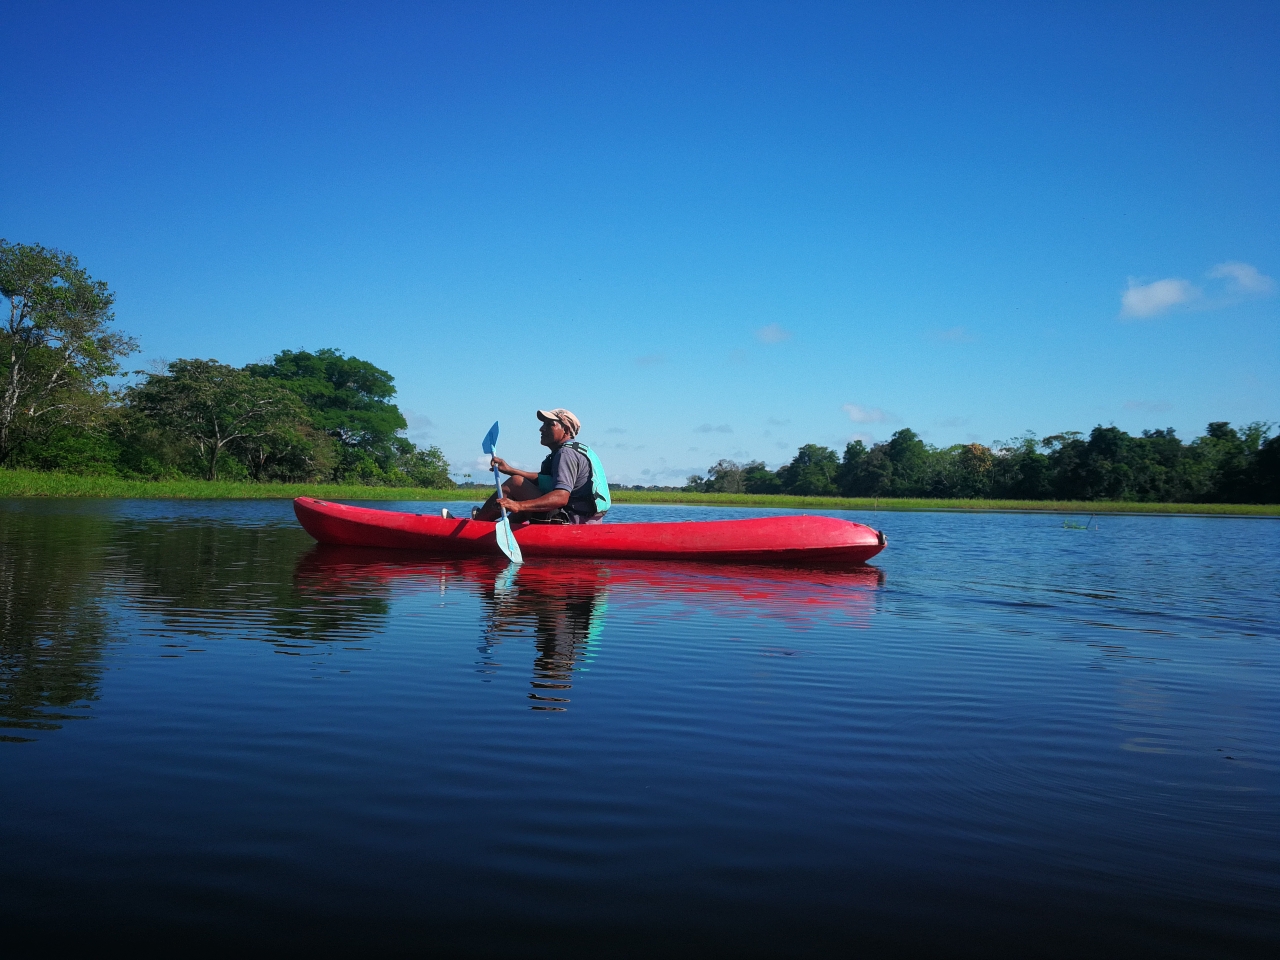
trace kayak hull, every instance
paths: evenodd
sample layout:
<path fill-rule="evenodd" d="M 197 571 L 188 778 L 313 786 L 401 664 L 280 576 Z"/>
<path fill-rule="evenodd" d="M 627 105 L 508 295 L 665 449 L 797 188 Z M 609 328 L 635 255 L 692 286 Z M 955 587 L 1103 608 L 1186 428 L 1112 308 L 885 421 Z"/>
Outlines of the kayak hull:
<path fill-rule="evenodd" d="M 884 536 L 868 526 L 834 518 L 815 516 L 780 516 L 737 520 L 654 523 L 530 524 L 514 528 L 516 538 L 525 557 L 577 557 L 581 558 L 783 563 L 864 563 L 885 548 Z M 495 523 L 364 508 L 303 497 L 294 500 L 294 510 L 303 528 L 321 544 L 414 550 L 438 556 L 497 556 Z"/>

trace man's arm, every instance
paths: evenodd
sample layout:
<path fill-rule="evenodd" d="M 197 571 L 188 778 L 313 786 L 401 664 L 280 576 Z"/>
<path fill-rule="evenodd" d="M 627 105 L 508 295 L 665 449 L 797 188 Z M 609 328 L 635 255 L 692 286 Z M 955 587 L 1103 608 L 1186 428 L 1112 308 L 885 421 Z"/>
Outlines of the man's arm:
<path fill-rule="evenodd" d="M 496 466 L 500 473 L 510 476 L 518 476 L 526 480 L 536 481 L 539 474 L 535 471 L 527 471 L 518 469 L 509 465 L 501 458 L 495 456 L 491 458 L 491 466 Z"/>
<path fill-rule="evenodd" d="M 561 490 L 557 489 L 533 500 L 518 501 L 502 497 L 498 502 L 510 514 L 518 514 L 524 512 L 543 512 L 559 509 L 568 503 L 570 494 L 569 490 Z"/>

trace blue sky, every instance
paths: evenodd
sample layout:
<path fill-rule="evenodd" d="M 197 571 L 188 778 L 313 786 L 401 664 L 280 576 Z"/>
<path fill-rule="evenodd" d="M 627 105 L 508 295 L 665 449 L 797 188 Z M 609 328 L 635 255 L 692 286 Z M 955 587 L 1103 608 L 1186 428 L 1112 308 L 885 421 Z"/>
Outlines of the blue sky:
<path fill-rule="evenodd" d="M 574 409 L 616 482 L 677 482 L 723 457 L 784 462 L 806 441 L 840 448 L 853 436 L 882 440 L 907 425 L 938 445 L 1113 424 L 1129 430 L 1171 426 L 1190 439 L 1211 420 L 1280 420 L 1280 109 L 1280 7 L 1273 3 L 841 4 L 82 4 L 7 2 L 4 13 L 6 146 L 0 153 L 0 237 L 68 249 L 117 292 L 117 322 L 143 344 L 135 363 L 203 356 L 241 365 L 287 348 L 334 346 L 392 371 L 416 442 L 439 444 L 458 469 L 470 469 L 489 423 L 502 420 L 500 452 L 529 466 L 538 462 L 536 407 Z"/>

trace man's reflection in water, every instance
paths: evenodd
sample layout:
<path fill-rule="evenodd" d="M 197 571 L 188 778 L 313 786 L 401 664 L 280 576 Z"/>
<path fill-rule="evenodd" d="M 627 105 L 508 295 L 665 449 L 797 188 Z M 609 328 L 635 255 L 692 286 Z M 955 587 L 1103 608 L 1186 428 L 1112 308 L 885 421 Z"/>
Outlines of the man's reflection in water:
<path fill-rule="evenodd" d="M 529 696 L 534 710 L 565 711 L 574 670 L 590 659 L 606 618 L 608 569 L 592 565 L 570 571 L 542 570 L 528 566 L 510 567 L 496 577 L 492 587 L 483 593 L 490 618 L 480 650 L 485 666 L 498 666 L 492 659 L 495 647 L 507 638 L 533 636 L 536 652 Z"/>

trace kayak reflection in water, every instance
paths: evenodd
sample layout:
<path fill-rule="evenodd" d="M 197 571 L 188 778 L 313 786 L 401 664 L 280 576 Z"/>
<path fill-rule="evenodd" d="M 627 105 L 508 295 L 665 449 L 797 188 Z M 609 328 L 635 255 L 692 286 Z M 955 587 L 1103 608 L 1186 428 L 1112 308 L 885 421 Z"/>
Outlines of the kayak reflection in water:
<path fill-rule="evenodd" d="M 520 470 L 495 455 L 491 460 L 491 465 L 510 478 L 503 485 L 503 496 L 500 500 L 495 492 L 473 515 L 473 519 L 491 521 L 498 520 L 504 507 L 514 522 L 531 521 L 578 524 L 600 522 L 611 505 L 606 476 L 598 457 L 588 446 L 575 439 L 581 428 L 580 420 L 567 409 L 537 410 L 537 416 L 541 422 L 540 443 L 551 451 L 537 472 Z"/>
<path fill-rule="evenodd" d="M 606 617 L 608 569 L 597 565 L 583 565 L 570 576 L 553 572 L 550 577 L 535 569 L 511 567 L 497 576 L 491 588 L 483 590 L 489 620 L 479 652 L 488 673 L 497 665 L 495 648 L 506 640 L 533 637 L 536 649 L 530 693 L 531 709 L 565 711 L 574 670 L 593 658 Z"/>
<path fill-rule="evenodd" d="M 609 616 L 633 617 L 661 606 L 664 616 L 678 617 L 692 612 L 751 623 L 774 621 L 802 631 L 819 622 L 849 630 L 868 629 L 880 606 L 879 596 L 886 577 L 881 570 L 866 563 L 842 568 L 590 560 L 534 560 L 512 566 L 491 558 L 433 559 L 407 551 L 318 545 L 298 560 L 294 582 L 302 595 L 317 598 L 316 611 L 381 601 L 385 617 L 392 616 L 398 596 L 460 588 L 480 601 L 480 658 L 476 669 L 486 683 L 511 666 L 524 673 L 524 641 L 534 641 L 530 699 L 532 710 L 565 710 L 576 672 L 584 671 L 601 651 L 602 633 Z M 518 664 L 504 663 L 501 648 L 505 642 Z M 372 617 L 360 620 L 361 631 L 376 630 Z M 303 604 L 298 615 L 310 620 L 309 605 Z"/>

